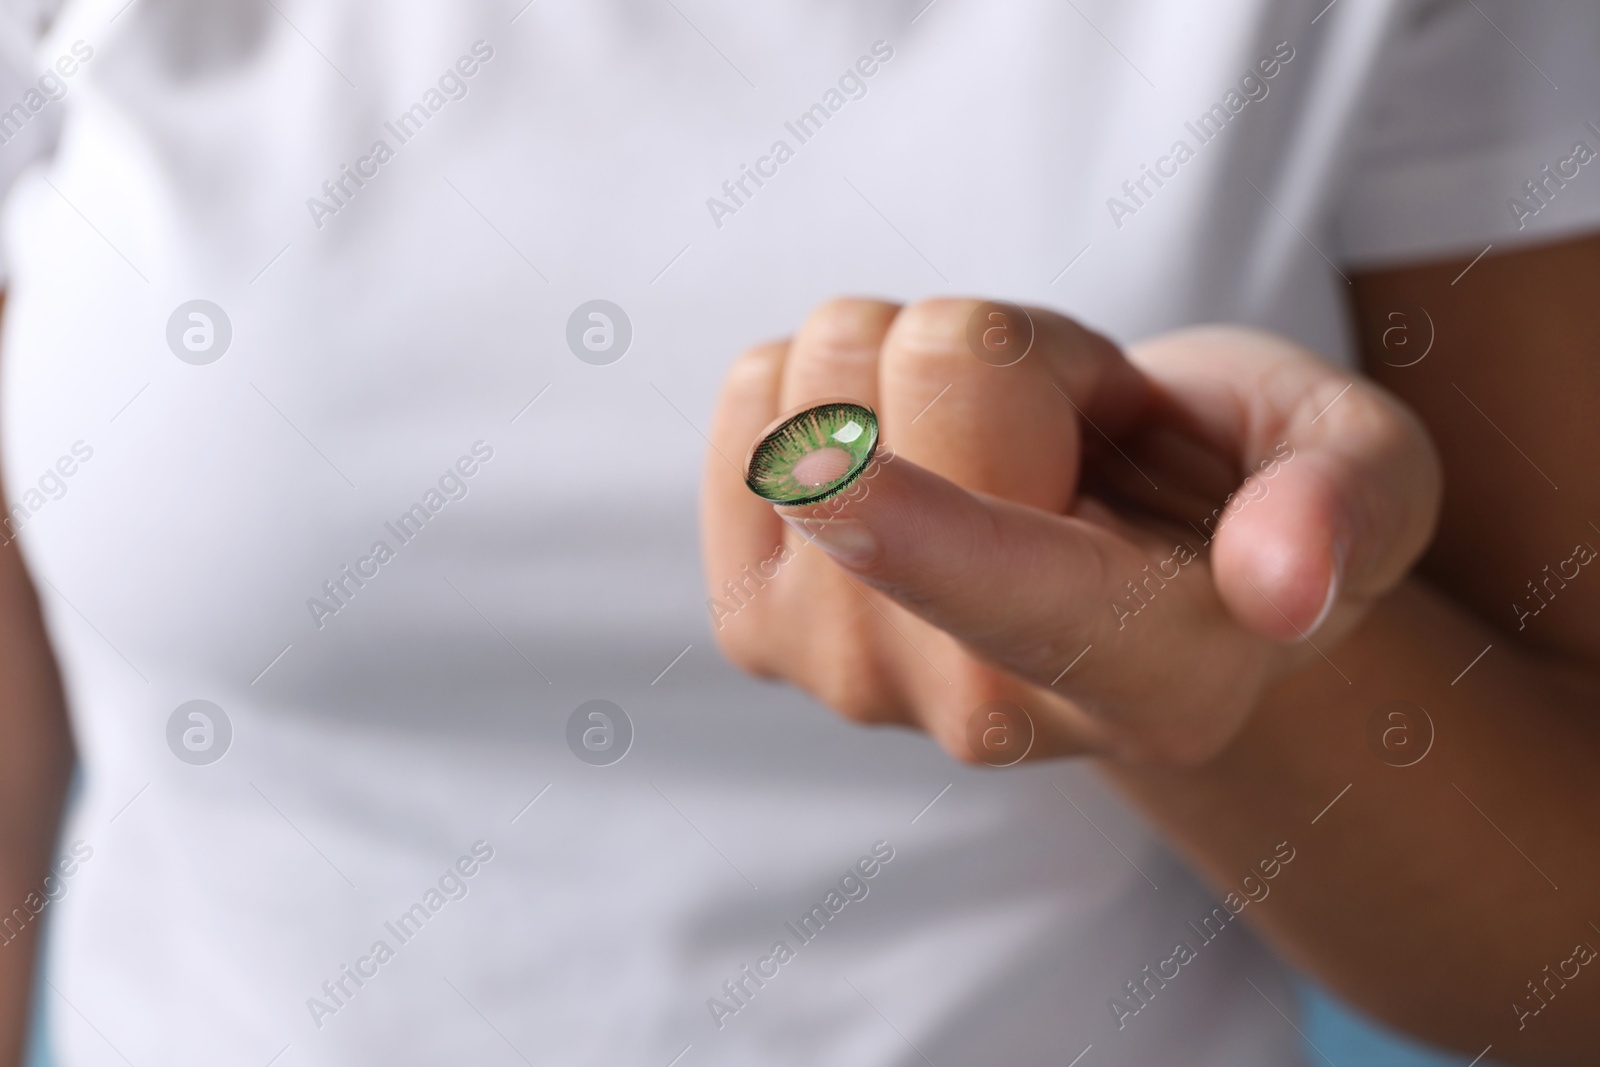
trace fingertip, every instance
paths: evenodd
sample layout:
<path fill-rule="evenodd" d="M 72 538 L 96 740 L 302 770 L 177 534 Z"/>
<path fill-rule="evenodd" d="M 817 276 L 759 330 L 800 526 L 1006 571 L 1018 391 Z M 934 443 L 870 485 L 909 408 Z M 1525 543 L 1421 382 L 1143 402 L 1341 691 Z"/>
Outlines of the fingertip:
<path fill-rule="evenodd" d="M 1314 619 L 1305 629 L 1305 637 L 1308 639 L 1319 631 L 1327 620 L 1342 595 L 1346 552 L 1336 538 L 1331 553 L 1330 572 L 1325 591 L 1323 604 Z"/>
<path fill-rule="evenodd" d="M 855 520 L 803 518 L 779 512 L 784 522 L 804 539 L 820 548 L 838 563 L 852 570 L 865 569 L 878 558 L 881 548 L 878 538 L 866 524 Z"/>
<path fill-rule="evenodd" d="M 1217 577 L 1219 592 L 1230 611 L 1243 626 L 1260 635 L 1282 643 L 1307 639 L 1322 626 L 1337 601 L 1340 585 L 1331 554 L 1323 561 L 1299 551 L 1286 556 L 1266 551 L 1256 555 L 1249 562 L 1231 567 L 1217 566 Z"/>
<path fill-rule="evenodd" d="M 1315 485 L 1284 483 L 1266 499 L 1247 503 L 1226 521 L 1213 544 L 1212 564 L 1219 594 L 1234 617 L 1249 630 L 1276 641 L 1291 642 L 1309 639 L 1327 620 L 1342 593 L 1346 557 L 1334 500 Z"/>

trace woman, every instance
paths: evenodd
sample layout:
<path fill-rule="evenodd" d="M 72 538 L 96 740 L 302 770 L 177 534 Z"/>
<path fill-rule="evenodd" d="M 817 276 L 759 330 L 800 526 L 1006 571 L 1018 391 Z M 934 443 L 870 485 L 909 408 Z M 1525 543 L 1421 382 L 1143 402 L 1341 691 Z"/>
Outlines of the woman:
<path fill-rule="evenodd" d="M 1267 2 L 1061 5 L 69 2 L 11 30 L 3 431 L 12 549 L 5 553 L 6 1026 L 19 1045 L 33 947 L 50 924 L 41 989 L 54 1057 L 61 1063 L 1285 1063 L 1297 1055 L 1288 972 L 1253 931 L 1392 1022 L 1505 1062 L 1578 1062 L 1593 996 L 1573 950 L 1593 884 L 1590 777 L 1564 771 L 1594 751 L 1580 703 L 1595 659 L 1582 569 L 1561 579 L 1591 509 L 1581 459 L 1590 450 L 1593 329 L 1576 295 L 1595 280 L 1590 174 L 1561 177 L 1595 93 L 1589 7 Z M 742 488 L 744 451 L 785 407 L 839 394 L 877 407 L 894 455 L 836 515 L 879 539 L 881 554 L 831 563 Z M 970 758 L 966 722 L 992 700 L 1025 706 L 1038 757 L 1003 771 L 957 765 L 914 731 L 860 731 L 792 689 L 745 679 L 713 651 L 796 682 L 851 714 L 928 725 L 945 748 Z M 1034 348 L 1012 362 L 965 340 L 975 304 L 925 301 L 976 292 L 1030 311 Z M 1400 769 L 1366 722 L 1383 703 L 1402 699 L 1428 711 L 1436 742 Z M 708 434 L 709 609 L 694 561 L 698 469 Z M 1113 347 L 1207 320 L 1271 334 L 1179 335 L 1127 351 Z M 1377 382 L 1353 385 L 1352 293 Z M 732 352 L 800 328 L 737 366 L 711 429 L 713 401 Z M 1105 541 L 1105 583 L 1079 585 L 1084 537 Z M 55 853 L 51 845 L 72 742 L 82 767 Z M 1407 577 L 1434 524 L 1437 454 L 1446 494 L 1423 577 Z M 1556 572 L 1517 632 L 1505 605 Z"/>

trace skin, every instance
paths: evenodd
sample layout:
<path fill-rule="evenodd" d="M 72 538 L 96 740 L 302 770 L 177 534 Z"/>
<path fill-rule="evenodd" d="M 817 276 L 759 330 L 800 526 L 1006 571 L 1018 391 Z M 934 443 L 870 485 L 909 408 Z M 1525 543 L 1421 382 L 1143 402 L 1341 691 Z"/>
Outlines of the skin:
<path fill-rule="evenodd" d="M 5 918 L 32 893 L 39 893 L 49 869 L 74 754 L 59 674 L 43 628 L 37 597 L 9 527 L 0 528 L 0 663 L 3 697 L 0 701 L 0 903 Z M 39 927 L 36 919 L 0 946 L 0 1063 L 20 1064 L 26 1032 Z"/>
<path fill-rule="evenodd" d="M 1520 619 L 1510 606 L 1585 541 L 1600 547 L 1600 484 L 1585 467 L 1600 450 L 1600 326 L 1586 310 L 1600 281 L 1600 239 L 1587 239 L 1484 259 L 1456 284 L 1467 260 L 1364 274 L 1351 287 L 1369 377 L 1351 376 L 1270 335 L 1215 328 L 1159 337 L 1124 353 L 1065 319 L 1034 309 L 1035 347 L 1004 369 L 974 359 L 965 335 L 976 301 L 936 301 L 903 308 L 872 301 L 839 300 L 817 308 L 792 339 L 751 349 L 731 369 L 719 404 L 703 488 L 703 530 L 710 592 L 786 544 L 795 557 L 717 626 L 725 653 L 752 672 L 793 682 L 856 721 L 916 724 L 959 759 L 979 759 L 973 711 L 994 698 L 1020 705 L 1035 732 L 1030 758 L 1087 755 L 1224 894 L 1287 840 L 1297 858 L 1243 915 L 1283 953 L 1348 999 L 1396 1026 L 1473 1057 L 1490 1045 L 1500 1063 L 1590 1063 L 1600 1030 L 1600 967 L 1588 967 L 1539 1001 L 1528 990 L 1587 942 L 1600 948 L 1600 780 L 1591 769 L 1600 747 L 1600 581 L 1583 565 L 1537 616 Z M 781 514 L 743 489 L 737 460 L 775 415 L 820 396 L 848 396 L 877 406 L 892 455 L 841 502 Z M 1419 763 L 1424 727 L 1415 715 L 1396 749 L 1368 740 L 1368 718 L 1397 698 L 1426 708 L 1436 736 Z M 1134 615 L 1125 585 L 1149 564 L 1173 574 Z M 1438 332 L 1429 356 L 1414 364 L 1428 333 L 1419 304 Z M 1167 562 L 1182 541 L 1198 550 L 1188 562 Z M 1407 308 L 1410 335 L 1383 332 Z"/>

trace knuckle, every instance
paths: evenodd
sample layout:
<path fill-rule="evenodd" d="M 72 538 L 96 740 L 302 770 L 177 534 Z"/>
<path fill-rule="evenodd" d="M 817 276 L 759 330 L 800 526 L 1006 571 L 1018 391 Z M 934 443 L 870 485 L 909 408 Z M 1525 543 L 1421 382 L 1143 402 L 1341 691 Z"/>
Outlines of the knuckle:
<path fill-rule="evenodd" d="M 830 658 L 830 669 L 814 690 L 817 698 L 848 720 L 861 724 L 876 724 L 903 720 L 898 701 L 875 661 L 864 653 L 843 653 Z"/>
<path fill-rule="evenodd" d="M 979 739 L 991 722 L 983 713 L 996 701 L 1005 701 L 1028 716 L 1020 687 L 999 675 L 990 667 L 968 660 L 960 660 L 954 668 L 944 668 L 951 681 L 929 701 L 930 713 L 926 726 L 927 731 L 949 756 L 962 763 L 972 765 L 986 765 Z"/>
<path fill-rule="evenodd" d="M 980 750 L 974 747 L 970 722 L 972 716 L 969 708 L 952 705 L 930 716 L 923 725 L 925 730 L 945 754 L 959 763 L 969 765 L 980 765 L 984 763 Z"/>
<path fill-rule="evenodd" d="M 742 625 L 736 616 L 714 629 L 714 639 L 722 654 L 738 668 L 754 676 L 765 679 L 773 679 L 779 676 L 769 662 L 765 645 L 753 625 Z"/>
<path fill-rule="evenodd" d="M 853 690 L 847 693 L 836 693 L 825 702 L 843 718 L 860 725 L 872 725 L 898 721 L 899 718 L 888 705 L 874 698 L 874 694 L 870 694 L 857 690 Z"/>
<path fill-rule="evenodd" d="M 896 340 L 909 347 L 932 349 L 941 353 L 951 349 L 965 351 L 965 336 L 968 323 L 984 302 L 970 298 L 939 297 L 917 302 L 904 308 L 897 318 L 894 327 Z"/>
<path fill-rule="evenodd" d="M 843 640 L 821 644 L 811 642 L 797 649 L 784 635 L 797 628 L 780 622 L 781 615 L 761 620 L 735 615 L 722 620 L 722 625 L 714 628 L 714 638 L 721 652 L 739 669 L 762 679 L 785 679 L 805 689 L 811 697 L 848 720 L 862 725 L 905 721 L 903 704 L 875 656 L 859 647 L 868 638 L 859 632 L 845 635 Z"/>
<path fill-rule="evenodd" d="M 884 362 L 886 375 L 916 379 L 937 377 L 946 382 L 953 372 L 973 370 L 969 365 L 978 363 L 968 346 L 967 329 L 969 320 L 981 305 L 977 300 L 941 298 L 916 303 L 904 309 L 897 318 L 891 333 L 891 343 L 885 346 Z"/>
<path fill-rule="evenodd" d="M 745 350 L 738 355 L 729 369 L 728 378 L 730 382 L 742 384 L 753 381 L 764 381 L 770 379 L 782 365 L 790 345 L 788 338 L 757 344 Z"/>
<path fill-rule="evenodd" d="M 817 695 L 820 700 L 844 718 L 859 724 L 870 724 L 890 721 L 894 718 L 890 704 L 876 686 L 844 683 L 838 680 L 823 683 Z"/>
<path fill-rule="evenodd" d="M 841 297 L 828 300 L 814 310 L 803 325 L 799 337 L 803 342 L 806 358 L 811 361 L 855 365 L 875 359 L 886 332 L 898 309 L 896 305 L 863 298 Z"/>

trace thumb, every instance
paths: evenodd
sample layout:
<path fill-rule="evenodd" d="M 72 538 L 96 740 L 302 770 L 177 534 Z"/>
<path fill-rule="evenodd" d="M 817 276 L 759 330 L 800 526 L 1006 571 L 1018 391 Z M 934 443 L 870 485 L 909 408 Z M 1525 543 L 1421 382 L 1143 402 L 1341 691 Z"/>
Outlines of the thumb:
<path fill-rule="evenodd" d="M 1424 426 L 1397 400 L 1369 382 L 1352 378 L 1281 338 L 1237 328 L 1206 327 L 1179 332 L 1138 345 L 1129 355 L 1154 382 L 1167 413 L 1222 454 L 1237 455 L 1245 478 L 1197 532 L 1211 539 L 1211 564 L 1218 594 L 1236 620 L 1252 632 L 1280 641 L 1308 637 L 1333 617 L 1354 620 L 1365 605 L 1401 581 L 1431 539 L 1439 504 L 1441 480 L 1437 458 Z"/>
<path fill-rule="evenodd" d="M 1219 594 L 1231 612 L 1246 628 L 1281 641 L 1306 637 L 1319 630 L 1340 606 L 1364 606 L 1391 589 L 1408 571 L 1431 538 L 1438 497 L 1438 478 L 1425 437 L 1406 432 L 1406 420 L 1380 420 L 1358 408 L 1386 406 L 1354 391 L 1342 400 L 1351 418 L 1337 420 L 1322 434 L 1289 431 L 1288 459 L 1277 479 L 1248 478 L 1233 497 L 1238 511 L 1222 523 L 1213 543 L 1212 563 Z"/>

